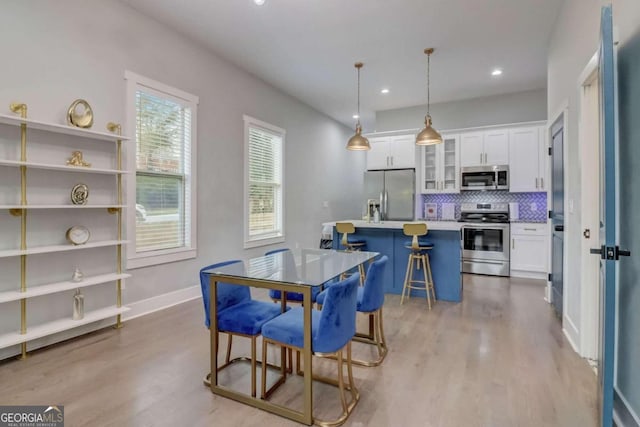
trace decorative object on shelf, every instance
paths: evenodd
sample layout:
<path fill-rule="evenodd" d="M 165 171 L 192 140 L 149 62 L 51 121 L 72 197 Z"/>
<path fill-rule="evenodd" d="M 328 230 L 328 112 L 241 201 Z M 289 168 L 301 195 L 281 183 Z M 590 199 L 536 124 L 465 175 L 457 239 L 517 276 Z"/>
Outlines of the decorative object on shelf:
<path fill-rule="evenodd" d="M 73 320 L 80 320 L 84 318 L 84 295 L 82 295 L 80 289 L 77 289 L 73 297 Z"/>
<path fill-rule="evenodd" d="M 73 151 L 71 157 L 67 160 L 66 164 L 71 166 L 86 167 L 91 167 L 91 163 L 86 162 L 83 158 L 83 153 L 80 151 Z"/>
<path fill-rule="evenodd" d="M 82 151 L 75 151 L 71 153 L 71 158 L 70 156 L 68 161 L 67 159 L 67 164 L 70 166 L 81 166 L 86 168 L 90 168 L 91 167 L 91 163 L 87 162 L 86 163 L 82 157 Z"/>
<path fill-rule="evenodd" d="M 346 148 L 349 150 L 357 151 L 370 150 L 370 144 L 367 138 L 361 135 L 362 129 L 360 122 L 360 70 L 363 66 L 363 63 L 357 61 L 354 65 L 357 70 L 357 114 L 357 121 L 355 131 L 355 135 L 350 138 Z"/>
<path fill-rule="evenodd" d="M 68 110 L 67 117 L 67 124 L 71 126 L 82 128 L 90 128 L 93 124 L 93 112 L 89 104 L 85 100 L 81 99 L 76 99 L 71 105 Z"/>
<path fill-rule="evenodd" d="M 427 56 L 427 113 L 425 117 L 425 128 L 420 131 L 416 137 L 416 145 L 432 145 L 439 144 L 443 142 L 442 136 L 432 127 L 432 119 L 430 115 L 430 57 L 434 50 L 433 48 L 428 48 L 423 51 Z"/>
<path fill-rule="evenodd" d="M 71 192 L 71 200 L 74 205 L 84 205 L 88 202 L 89 190 L 87 185 L 81 183 L 74 186 Z"/>
<path fill-rule="evenodd" d="M 72 279 L 71 277 L 72 282 L 79 282 L 83 280 L 84 276 L 84 275 L 81 270 L 77 267 L 76 267 L 72 275 Z"/>
<path fill-rule="evenodd" d="M 71 244 L 76 245 L 82 245 L 87 243 L 90 237 L 90 232 L 87 227 L 81 226 L 73 226 L 67 230 L 66 234 L 66 238 Z"/>

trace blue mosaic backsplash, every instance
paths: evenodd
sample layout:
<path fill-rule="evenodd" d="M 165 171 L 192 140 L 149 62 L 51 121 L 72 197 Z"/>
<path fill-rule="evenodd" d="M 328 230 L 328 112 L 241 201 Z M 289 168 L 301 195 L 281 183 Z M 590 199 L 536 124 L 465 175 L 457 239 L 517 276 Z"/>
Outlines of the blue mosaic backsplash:
<path fill-rule="evenodd" d="M 516 221 L 523 222 L 547 222 L 547 192 L 513 193 L 504 191 L 465 191 L 465 192 L 450 194 L 421 194 L 422 202 L 418 204 L 420 208 L 419 218 L 424 218 L 424 203 L 436 203 L 438 220 L 442 219 L 442 203 L 451 203 L 455 204 L 455 215 L 456 219 L 460 219 L 460 205 L 463 203 L 518 203 L 519 218 Z"/>

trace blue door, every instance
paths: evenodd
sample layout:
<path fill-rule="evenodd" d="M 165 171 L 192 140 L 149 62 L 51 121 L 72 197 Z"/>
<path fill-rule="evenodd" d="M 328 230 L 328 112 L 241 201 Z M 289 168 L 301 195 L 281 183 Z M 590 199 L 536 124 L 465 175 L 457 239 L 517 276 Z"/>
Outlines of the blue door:
<path fill-rule="evenodd" d="M 616 335 L 616 291 L 617 287 L 616 264 L 619 257 L 617 226 L 617 181 L 618 177 L 617 166 L 618 145 L 617 134 L 616 62 L 613 39 L 612 8 L 610 4 L 602 8 L 601 21 L 601 42 L 599 54 L 600 104 L 600 128 L 601 132 L 600 143 L 601 162 L 600 173 L 600 236 L 601 248 L 593 248 L 590 252 L 600 255 L 600 287 L 600 329 L 601 333 L 599 363 L 598 367 L 601 423 L 602 427 L 611 427 L 613 422 L 613 409 Z"/>

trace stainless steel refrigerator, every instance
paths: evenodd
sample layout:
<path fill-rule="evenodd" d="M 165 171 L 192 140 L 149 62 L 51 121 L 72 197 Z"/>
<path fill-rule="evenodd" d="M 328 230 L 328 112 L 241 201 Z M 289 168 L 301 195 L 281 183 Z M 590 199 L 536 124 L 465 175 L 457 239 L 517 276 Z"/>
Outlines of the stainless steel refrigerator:
<path fill-rule="evenodd" d="M 392 170 L 368 171 L 364 173 L 364 204 L 367 205 L 368 200 L 377 200 L 376 206 L 379 210 L 381 220 L 413 220 L 415 209 L 415 169 L 399 169 Z"/>

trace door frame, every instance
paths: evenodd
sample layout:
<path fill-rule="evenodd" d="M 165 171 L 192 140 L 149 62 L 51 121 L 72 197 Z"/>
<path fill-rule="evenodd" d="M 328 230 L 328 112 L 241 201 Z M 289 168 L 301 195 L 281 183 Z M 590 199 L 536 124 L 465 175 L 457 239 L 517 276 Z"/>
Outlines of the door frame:
<path fill-rule="evenodd" d="M 569 102 L 566 98 L 549 118 L 546 131 L 547 139 L 547 149 L 552 147 L 553 141 L 552 128 L 555 123 L 562 119 L 563 123 L 563 172 L 564 192 L 563 201 L 565 222 L 568 226 L 567 217 L 573 212 L 569 212 L 568 183 L 568 176 L 569 164 L 568 159 L 569 121 Z M 563 315 L 561 320 L 562 324 L 563 333 L 568 337 L 564 325 L 567 306 L 567 300 L 565 296 L 568 282 L 568 243 L 567 232 L 563 241 Z M 552 156 L 547 155 L 547 166 L 549 181 L 551 184 L 547 190 L 547 212 L 550 212 L 552 206 L 551 201 L 553 186 Z M 551 273 L 553 252 L 552 250 L 553 240 L 553 229 L 550 221 L 548 218 L 548 263 L 549 273 Z M 552 303 L 552 284 L 548 277 L 545 300 L 550 304 Z M 568 338 L 574 349 L 576 348 L 573 342 Z"/>
<path fill-rule="evenodd" d="M 580 344 L 578 353 L 583 357 L 593 361 L 597 361 L 600 338 L 599 333 L 599 321 L 598 316 L 600 304 L 599 283 L 599 275 L 590 279 L 581 276 L 580 327 Z M 592 164 L 600 164 L 600 126 L 598 122 L 598 131 L 595 138 L 588 138 L 584 136 L 591 132 L 583 119 L 584 108 L 587 99 L 585 95 L 585 88 L 595 83 L 599 85 L 599 51 L 597 48 L 578 79 L 579 107 L 579 141 L 581 166 L 585 155 L 589 156 Z M 588 242 L 581 236 L 581 250 L 580 254 L 581 271 L 584 275 L 586 263 L 593 264 L 590 266 L 598 271 L 600 260 L 584 250 L 587 246 L 598 247 L 599 243 Z M 600 200 L 595 198 L 586 203 L 583 196 L 581 198 L 582 212 L 590 211 L 596 213 L 600 211 Z M 588 222 L 582 215 L 581 220 L 581 231 L 589 227 L 592 231 L 592 238 L 599 238 L 598 234 L 592 225 L 593 221 Z M 582 195 L 588 186 L 581 176 Z"/>

